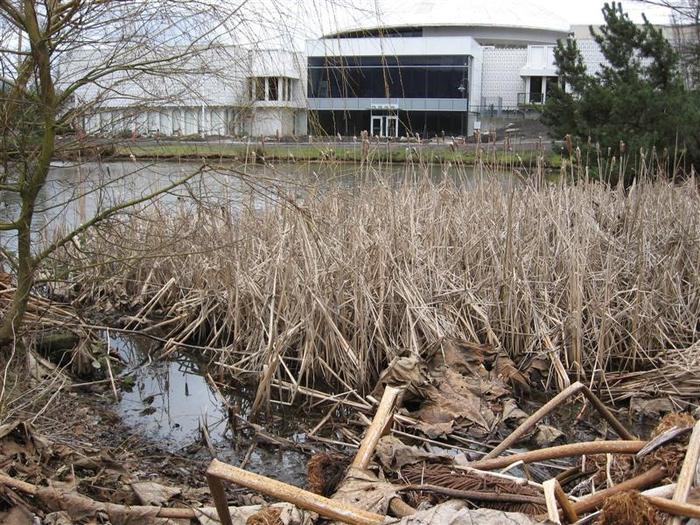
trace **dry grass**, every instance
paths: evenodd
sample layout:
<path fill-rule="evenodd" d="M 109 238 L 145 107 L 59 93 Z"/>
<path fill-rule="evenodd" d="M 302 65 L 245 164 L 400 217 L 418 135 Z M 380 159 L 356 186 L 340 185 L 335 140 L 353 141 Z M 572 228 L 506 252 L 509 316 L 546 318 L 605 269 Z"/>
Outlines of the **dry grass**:
<path fill-rule="evenodd" d="M 169 352 L 185 342 L 212 349 L 212 360 L 228 373 L 262 380 L 261 396 L 266 397 L 272 385 L 287 385 L 289 392 L 323 383 L 338 391 L 369 390 L 388 361 L 401 354 L 420 354 L 445 338 L 488 343 L 506 351 L 525 373 L 530 365 L 545 362 L 598 385 L 609 400 L 625 397 L 627 373 L 634 383 L 656 381 L 657 388 L 681 389 L 680 396 L 697 397 L 697 388 L 685 388 L 663 373 L 640 379 L 639 373 L 658 368 L 696 380 L 693 368 L 700 354 L 697 344 L 700 312 L 700 210 L 696 181 L 677 184 L 644 182 L 624 192 L 593 182 L 543 184 L 541 176 L 534 182 L 505 183 L 503 177 L 478 177 L 466 182 L 449 178 L 439 182 L 421 176 L 405 183 L 363 182 L 352 188 L 307 189 L 304 198 L 231 213 L 222 203 L 169 210 L 153 207 L 81 239 L 80 249 L 61 254 L 61 264 L 91 265 L 71 275 L 78 303 L 110 305 L 136 312 L 131 327 L 157 324 L 167 335 Z"/>

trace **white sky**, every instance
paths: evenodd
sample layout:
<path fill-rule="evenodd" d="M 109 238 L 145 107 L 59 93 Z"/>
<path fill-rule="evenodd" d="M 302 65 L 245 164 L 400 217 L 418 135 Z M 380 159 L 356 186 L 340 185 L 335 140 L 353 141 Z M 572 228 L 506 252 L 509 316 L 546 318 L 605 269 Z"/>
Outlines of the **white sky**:
<path fill-rule="evenodd" d="M 308 38 L 315 38 L 340 28 L 352 27 L 354 22 L 381 19 L 381 14 L 389 5 L 396 5 L 397 0 L 246 0 L 244 11 L 249 15 L 247 29 L 255 34 L 254 40 L 264 47 L 293 47 L 303 50 L 304 40 Z M 541 6 L 556 14 L 573 25 L 583 25 L 603 23 L 601 10 L 606 0 L 509 0 L 516 4 L 532 4 Z M 668 12 L 662 8 L 646 5 L 636 0 L 622 0 L 623 6 L 635 21 L 642 22 L 642 13 L 646 13 L 653 23 L 668 23 Z M 401 0 L 398 5 L 409 7 L 415 0 Z M 228 0 L 238 3 L 244 0 Z"/>
<path fill-rule="evenodd" d="M 573 25 L 603 23 L 603 18 L 601 12 L 605 0 L 581 0 L 577 1 L 567 0 L 537 0 L 537 3 L 558 14 Z M 641 14 L 645 12 L 652 22 L 657 23 L 666 23 L 668 20 L 668 14 L 667 10 L 653 6 L 645 5 L 640 2 L 628 0 L 622 0 L 623 8 L 631 15 L 634 20 L 641 22 L 642 18 Z M 524 4 L 529 0 L 522 0 Z"/>

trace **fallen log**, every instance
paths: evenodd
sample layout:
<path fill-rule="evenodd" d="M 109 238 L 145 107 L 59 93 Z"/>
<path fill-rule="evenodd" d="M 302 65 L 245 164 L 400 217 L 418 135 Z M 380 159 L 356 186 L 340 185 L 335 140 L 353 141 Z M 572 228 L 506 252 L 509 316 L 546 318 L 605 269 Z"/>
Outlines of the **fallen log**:
<path fill-rule="evenodd" d="M 622 454 L 635 454 L 645 446 L 646 441 L 628 441 L 597 441 L 577 443 L 530 451 L 492 459 L 484 459 L 472 462 L 468 466 L 482 470 L 493 470 L 503 468 L 517 462 L 531 463 L 561 458 L 593 454 L 613 453 Z"/>

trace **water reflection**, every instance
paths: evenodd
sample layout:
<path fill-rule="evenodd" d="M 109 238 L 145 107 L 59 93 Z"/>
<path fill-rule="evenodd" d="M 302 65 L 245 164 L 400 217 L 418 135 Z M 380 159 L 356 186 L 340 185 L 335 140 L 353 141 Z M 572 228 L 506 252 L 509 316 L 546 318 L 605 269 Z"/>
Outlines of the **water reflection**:
<path fill-rule="evenodd" d="M 427 178 L 437 180 L 447 177 L 464 185 L 474 181 L 474 174 L 471 169 L 449 165 L 416 165 L 390 164 L 367 166 L 355 164 L 309 163 L 281 163 L 269 165 L 250 165 L 230 164 L 207 168 L 206 172 L 193 178 L 185 185 L 160 196 L 157 201 L 161 206 L 174 208 L 193 205 L 198 199 L 235 211 L 244 207 L 258 209 L 276 205 L 283 199 L 303 200 L 312 191 L 317 192 L 339 187 L 349 189 L 357 187 L 359 182 L 395 185 L 402 183 L 416 183 Z M 81 224 L 114 205 L 145 197 L 199 171 L 203 166 L 196 162 L 111 162 L 107 163 L 54 163 L 46 184 L 39 195 L 34 223 L 35 246 Z M 19 205 L 19 195 L 8 192 L 0 192 L 0 220 L 11 220 L 16 216 Z M 11 251 L 15 250 L 16 242 L 14 232 L 0 232 L 0 246 Z M 510 176 L 498 175 L 505 180 L 510 180 Z M 147 207 L 152 203 L 143 203 L 141 207 Z"/>
<path fill-rule="evenodd" d="M 256 436 L 241 425 L 229 426 L 227 406 L 234 406 L 245 417 L 254 393 L 241 388 L 225 393 L 226 400 L 207 382 L 198 364 L 192 359 L 182 355 L 176 356 L 170 361 L 153 361 L 151 357 L 158 351 L 159 344 L 144 337 L 126 337 L 111 335 L 110 344 L 126 364 L 127 374 L 134 379 L 132 387 L 123 391 L 117 410 L 124 422 L 167 450 L 191 453 L 207 460 L 210 454 L 202 440 L 201 426 L 206 426 L 217 458 L 239 466 Z M 305 478 L 307 455 L 299 451 L 257 444 L 250 456 L 246 469 L 291 483 L 299 484 Z M 313 426 L 314 420 L 294 411 L 277 410 L 267 428 L 270 433 L 296 443 L 305 443 L 305 427 Z"/>

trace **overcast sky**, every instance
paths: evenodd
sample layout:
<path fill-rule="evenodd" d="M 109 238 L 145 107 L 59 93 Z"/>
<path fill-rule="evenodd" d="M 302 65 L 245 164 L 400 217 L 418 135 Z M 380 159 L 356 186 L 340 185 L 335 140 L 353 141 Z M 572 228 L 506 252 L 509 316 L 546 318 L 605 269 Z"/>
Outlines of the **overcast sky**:
<path fill-rule="evenodd" d="M 247 1 L 243 11 L 247 13 L 248 22 L 247 27 L 254 35 L 254 40 L 264 47 L 293 47 L 302 50 L 306 38 L 315 38 L 340 28 L 353 27 L 357 22 L 383 18 L 382 14 L 392 6 L 409 7 L 417 0 L 231 0 L 235 2 Z M 509 0 L 516 4 L 529 4 L 539 5 L 558 15 L 573 25 L 603 23 L 601 10 L 606 0 Z M 623 0 L 623 5 L 635 21 L 642 21 L 642 13 L 646 12 L 653 23 L 667 23 L 669 18 L 666 10 L 644 4 L 635 0 Z"/>
<path fill-rule="evenodd" d="M 572 24 L 588 24 L 599 23 L 603 21 L 601 10 L 605 2 L 604 0 L 581 0 L 577 1 L 567 0 L 537 0 L 537 3 L 555 12 L 567 20 Z M 641 21 L 643 12 L 647 13 L 652 22 L 659 23 L 665 23 L 668 19 L 668 12 L 664 9 L 642 4 L 641 2 L 627 0 L 622 2 L 623 6 L 632 16 L 636 20 Z M 527 3 L 529 0 L 521 0 L 522 3 Z"/>

